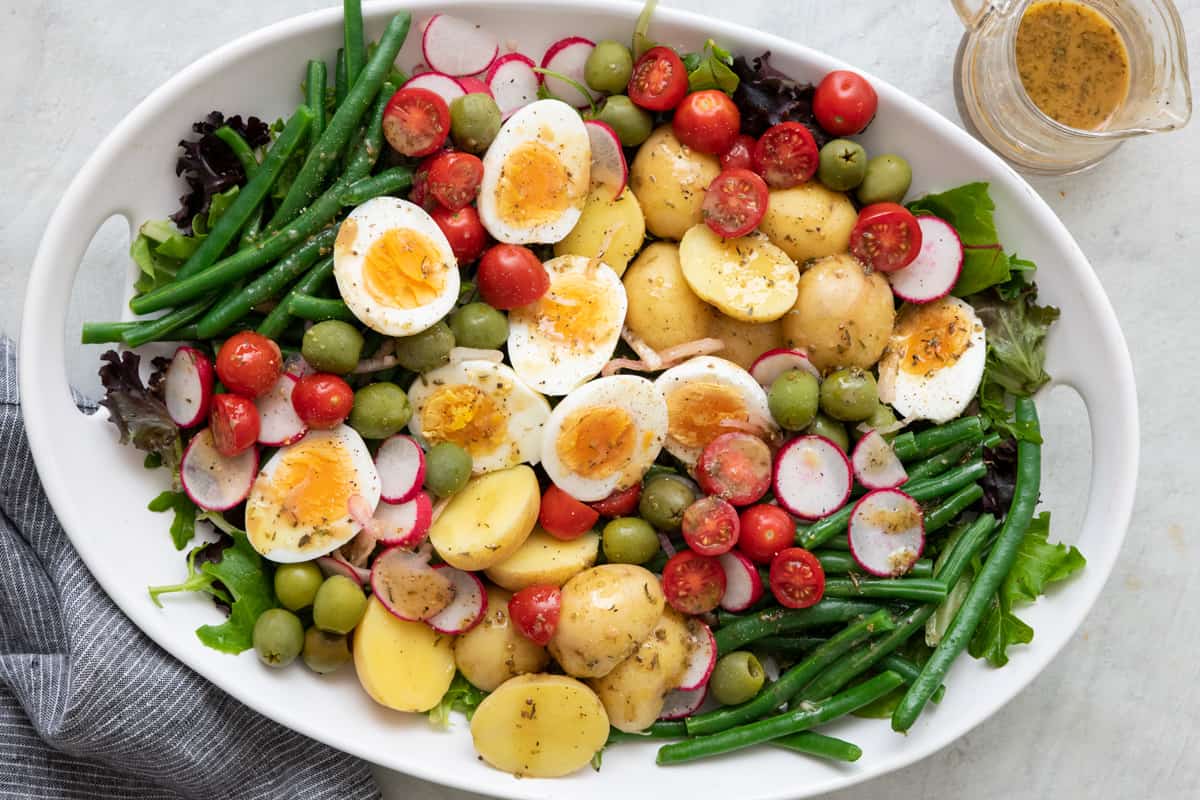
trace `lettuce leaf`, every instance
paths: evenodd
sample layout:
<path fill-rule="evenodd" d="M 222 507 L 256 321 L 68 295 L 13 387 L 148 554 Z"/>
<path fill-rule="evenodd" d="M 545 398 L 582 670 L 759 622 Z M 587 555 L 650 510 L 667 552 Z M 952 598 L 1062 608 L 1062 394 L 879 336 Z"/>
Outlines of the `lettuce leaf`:
<path fill-rule="evenodd" d="M 170 217 L 184 233 L 190 233 L 196 216 L 208 213 L 213 197 L 235 186 L 244 184 L 247 178 L 240 162 L 226 143 L 213 133 L 226 125 L 242 136 L 251 148 L 263 147 L 271 140 L 268 125 L 254 115 L 244 120 L 239 114 L 228 118 L 218 111 L 214 111 L 192 126 L 193 132 L 200 135 L 197 139 L 179 141 L 179 146 L 183 152 L 176 163 L 176 174 L 183 176 L 189 188 L 188 192 L 180 198 L 181 207 Z"/>
<path fill-rule="evenodd" d="M 741 114 L 742 131 L 756 137 L 760 136 L 771 126 L 786 121 L 800 122 L 810 129 L 819 148 L 831 138 L 818 124 L 812 110 L 812 101 L 815 91 L 813 85 L 798 82 L 770 65 L 770 51 L 751 61 L 740 55 L 733 60 L 732 70 L 739 79 L 733 99 Z"/>
<path fill-rule="evenodd" d="M 1045 356 L 1045 339 L 1050 327 L 1060 317 L 1060 310 L 1054 307 L 1037 305 L 1037 287 L 1029 283 L 1013 300 L 1005 300 L 996 292 L 969 297 L 969 301 L 986 327 L 988 346 L 987 370 L 990 381 L 1010 393 L 1030 396 L 1051 379 L 1044 368 Z"/>
<path fill-rule="evenodd" d="M 1009 281 L 1013 270 L 1013 257 L 1006 255 L 1000 244 L 994 220 L 995 205 L 988 192 L 988 183 L 975 181 L 938 194 L 927 195 L 908 204 L 908 208 L 915 214 L 932 214 L 951 224 L 960 236 L 964 250 L 962 272 L 953 290 L 955 296 L 963 297 Z M 1032 262 L 1021 262 L 1019 269 L 1024 269 Z"/>
<path fill-rule="evenodd" d="M 197 508 L 184 491 L 165 491 L 154 498 L 148 505 L 148 510 L 159 513 L 173 511 L 174 515 L 170 530 L 172 540 L 177 550 L 181 550 L 194 538 L 195 530 L 195 523 Z"/>
<path fill-rule="evenodd" d="M 487 693 L 471 684 L 461 673 L 456 673 L 451 684 L 437 705 L 428 712 L 428 718 L 433 726 L 440 729 L 448 728 L 450 712 L 455 711 L 463 713 L 469 721 Z"/>
<path fill-rule="evenodd" d="M 739 77 L 731 68 L 733 61 L 731 53 L 718 45 L 712 39 L 708 39 L 702 51 L 685 54 L 682 58 L 688 73 L 689 90 L 693 92 L 704 90 L 716 89 L 731 95 L 736 91 L 740 81 Z"/>
<path fill-rule="evenodd" d="M 161 393 L 161 370 L 152 379 L 149 387 L 143 384 L 139 372 L 141 356 L 131 351 L 121 353 L 111 350 L 104 353 L 101 358 L 104 363 L 99 370 L 99 377 L 107 395 L 98 403 L 109 411 L 109 419 L 119 430 L 121 444 L 130 444 L 147 453 L 157 454 L 163 465 L 176 473 L 182 456 L 182 442 L 178 428 L 170 417 Z"/>
<path fill-rule="evenodd" d="M 192 222 L 192 235 L 186 235 L 179 232 L 170 220 L 150 220 L 142 224 L 130 248 L 130 256 L 139 267 L 140 273 L 135 283 L 135 289 L 139 294 L 150 291 L 172 281 L 178 269 L 198 248 L 207 234 L 237 197 L 239 186 L 233 186 L 228 190 L 212 197 L 207 211 L 196 216 Z"/>

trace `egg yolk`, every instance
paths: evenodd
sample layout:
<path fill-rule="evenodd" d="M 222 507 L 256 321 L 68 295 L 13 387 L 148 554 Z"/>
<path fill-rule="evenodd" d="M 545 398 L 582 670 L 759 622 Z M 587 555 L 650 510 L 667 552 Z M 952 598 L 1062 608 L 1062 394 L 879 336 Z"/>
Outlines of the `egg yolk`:
<path fill-rule="evenodd" d="M 926 376 L 955 363 L 970 346 L 973 323 L 954 302 L 939 301 L 925 306 L 909 307 L 900 315 L 893 338 L 893 348 L 899 356 L 899 367 L 908 373 Z"/>
<path fill-rule="evenodd" d="M 507 433 L 507 413 L 489 395 L 475 386 L 460 384 L 440 387 L 429 397 L 421 411 L 422 435 L 433 443 L 452 442 L 464 448 L 474 457 L 492 453 L 504 443 Z"/>
<path fill-rule="evenodd" d="M 730 422 L 745 423 L 750 420 L 741 393 L 732 387 L 722 384 L 699 381 L 691 381 L 671 391 L 667 398 L 669 426 L 667 431 L 671 437 L 686 447 L 702 447 L 721 434 L 737 428 L 726 423 Z"/>
<path fill-rule="evenodd" d="M 260 540 L 274 541 L 276 526 L 311 529 L 296 544 L 303 548 L 312 543 L 312 536 L 319 535 L 334 521 L 344 518 L 348 513 L 350 496 L 358 490 L 357 474 L 348 457 L 339 446 L 324 441 L 311 443 L 298 443 L 283 457 L 270 476 L 259 488 L 259 500 L 247 507 L 247 531 L 251 537 Z"/>
<path fill-rule="evenodd" d="M 631 417 L 623 408 L 606 406 L 582 408 L 569 415 L 564 422 L 556 444 L 557 455 L 564 465 L 574 473 L 592 479 L 606 478 L 622 470 L 631 461 L 635 447 L 637 430 Z"/>
<path fill-rule="evenodd" d="M 538 302 L 533 311 L 537 319 L 538 330 L 554 340 L 568 344 L 577 345 L 592 342 L 606 333 L 611 326 L 609 308 L 603 288 L 583 274 L 567 274 L 556 278 L 551 288 Z"/>
<path fill-rule="evenodd" d="M 428 304 L 437 298 L 444 284 L 445 265 L 439 252 L 426 237 L 410 229 L 390 229 L 371 245 L 364 258 L 362 269 L 365 289 L 374 300 L 382 305 L 393 308 L 412 309 Z"/>
<path fill-rule="evenodd" d="M 548 223 L 561 216 L 571 203 L 570 193 L 571 175 L 551 148 L 541 141 L 534 140 L 522 144 L 515 148 L 504 162 L 497 185 L 497 209 L 501 218 L 510 224 L 528 227 Z"/>

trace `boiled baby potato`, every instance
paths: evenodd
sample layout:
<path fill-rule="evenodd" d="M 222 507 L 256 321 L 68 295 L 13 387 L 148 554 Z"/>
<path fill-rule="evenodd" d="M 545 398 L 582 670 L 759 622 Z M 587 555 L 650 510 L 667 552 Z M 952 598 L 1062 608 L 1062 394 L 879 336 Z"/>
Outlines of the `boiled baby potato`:
<path fill-rule="evenodd" d="M 685 233 L 679 247 L 680 263 L 685 279 L 695 294 L 727 315 L 746 322 L 769 322 L 784 316 L 795 302 L 799 271 L 792 259 L 763 234 L 756 231 L 741 237 L 728 239 L 722 238 L 704 224 L 697 224 Z"/>
<path fill-rule="evenodd" d="M 705 337 L 714 311 L 693 292 L 684 277 L 680 262 L 678 245 L 667 242 L 655 242 L 644 249 L 625 274 L 623 280 L 628 298 L 626 324 L 632 332 L 656 351 Z"/>
<path fill-rule="evenodd" d="M 592 690 L 579 681 L 562 675 L 534 674 L 514 677 L 503 684 L 482 701 L 471 720 L 471 732 L 477 752 L 488 764 L 519 777 L 557 778 L 586 766 L 605 743 L 609 733 L 609 722 L 603 706 Z"/>
<path fill-rule="evenodd" d="M 580 219 L 568 235 L 554 246 L 554 255 L 559 256 L 571 254 L 600 259 L 621 276 L 641 247 L 645 236 L 645 221 L 636 196 L 626 187 L 616 199 L 611 198 L 611 187 L 600 185 L 592 189 L 586 201 Z"/>
<path fill-rule="evenodd" d="M 589 532 L 575 539 L 568 541 L 557 539 L 539 528 L 534 530 L 517 551 L 504 561 L 494 565 L 486 570 L 487 577 L 500 586 L 514 592 L 529 586 L 550 584 L 560 586 L 572 577 L 595 563 L 598 554 L 600 538 L 596 532 Z"/>
<path fill-rule="evenodd" d="M 716 157 L 698 152 L 681 143 L 674 134 L 669 122 L 655 130 L 637 151 L 630 172 L 630 185 L 644 213 L 646 227 L 655 237 L 679 241 L 689 228 L 702 221 L 701 209 L 707 187 L 720 172 L 719 162 Z"/>
<path fill-rule="evenodd" d="M 668 607 L 647 639 L 641 643 L 634 653 L 605 676 L 590 682 L 604 706 L 612 726 L 625 732 L 637 732 L 645 729 L 655 722 L 662 711 L 666 694 L 678 687 L 686 669 L 691 637 L 684 619 L 676 612 Z"/>
<path fill-rule="evenodd" d="M 521 465 L 473 477 L 463 490 L 454 495 L 436 522 L 431 526 L 429 538 L 440 557 L 456 568 L 473 571 L 485 569 L 508 558 L 523 544 L 535 525 L 540 507 L 540 491 L 535 472 L 527 465 Z"/>
<path fill-rule="evenodd" d="M 383 706 L 400 711 L 424 712 L 438 704 L 453 679 L 455 667 L 451 636 L 438 633 L 422 622 L 403 621 L 389 613 L 377 598 L 370 597 L 363 617 L 355 629 L 353 639 L 353 660 L 358 679 L 368 695 Z"/>
<path fill-rule="evenodd" d="M 587 569 L 563 585 L 559 624 L 549 644 L 550 652 L 567 673 L 577 677 L 602 677 L 631 655 L 652 631 L 662 613 L 665 601 L 658 577 L 642 567 L 624 564 L 609 564 Z"/>
<path fill-rule="evenodd" d="M 800 280 L 795 306 L 783 320 L 783 332 L 789 346 L 803 349 L 816 367 L 824 371 L 839 367 L 870 368 L 880 359 L 892 332 L 895 316 L 893 295 L 887 281 L 880 272 L 868 272 L 852 255 L 844 254 L 824 258 L 812 263 Z"/>
<path fill-rule="evenodd" d="M 760 355 L 769 350 L 784 347 L 784 338 L 781 320 L 763 323 L 744 322 L 714 311 L 709 326 L 707 335 L 721 340 L 725 346 L 717 355 L 737 364 L 747 371 Z"/>
<path fill-rule="evenodd" d="M 766 214 L 759 227 L 773 242 L 799 264 L 811 259 L 842 253 L 848 251 L 851 232 L 857 220 L 857 213 L 850 199 L 843 193 L 830 190 L 815 180 L 796 187 L 771 191 Z"/>
<path fill-rule="evenodd" d="M 465 678 L 473 685 L 485 691 L 493 691 L 505 681 L 520 674 L 539 672 L 549 663 L 549 655 L 545 649 L 519 633 L 509 616 L 508 604 L 513 594 L 503 589 L 487 587 L 487 611 L 480 623 L 465 633 L 458 636 L 454 643 L 454 659 Z"/>

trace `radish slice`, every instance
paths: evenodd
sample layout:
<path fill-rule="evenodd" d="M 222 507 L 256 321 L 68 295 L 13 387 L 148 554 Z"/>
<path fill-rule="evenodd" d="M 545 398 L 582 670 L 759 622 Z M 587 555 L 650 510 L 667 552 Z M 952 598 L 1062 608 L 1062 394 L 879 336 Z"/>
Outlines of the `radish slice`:
<path fill-rule="evenodd" d="M 709 626 L 696 618 L 688 618 L 687 623 L 691 638 L 687 666 L 678 688 L 686 691 L 705 687 L 717 662 L 717 648 L 715 638 Z"/>
<path fill-rule="evenodd" d="M 761 386 L 765 389 L 770 389 L 776 378 L 784 373 L 794 369 L 801 369 L 816 378 L 821 378 L 821 372 L 808 360 L 808 356 L 799 350 L 790 350 L 785 347 L 780 347 L 773 350 L 769 350 L 754 360 L 750 367 L 750 375 Z"/>
<path fill-rule="evenodd" d="M 297 442 L 307 433 L 308 429 L 295 410 L 292 403 L 292 393 L 298 381 L 298 377 L 285 372 L 267 392 L 255 399 L 254 403 L 259 412 L 260 422 L 259 443 L 267 446 L 280 447 Z"/>
<path fill-rule="evenodd" d="M 233 457 L 226 457 L 217 451 L 211 430 L 206 428 L 193 437 L 183 455 L 181 463 L 181 482 L 188 497 L 200 508 L 211 511 L 224 511 L 242 502 L 249 494 L 257 472 L 259 461 L 257 448 L 253 447 Z"/>
<path fill-rule="evenodd" d="M 871 430 L 861 438 L 854 449 L 851 461 L 855 477 L 867 489 L 888 489 L 898 487 L 907 480 L 906 470 L 889 443 L 877 430 Z"/>
<path fill-rule="evenodd" d="M 920 505 L 912 497 L 896 489 L 883 489 L 870 492 L 859 500 L 852 512 L 849 522 L 849 544 L 853 558 L 864 570 L 873 575 L 883 577 L 904 575 L 919 558 L 924 548 L 924 519 Z"/>
<path fill-rule="evenodd" d="M 168 413 L 173 422 L 182 428 L 191 428 L 202 423 L 207 417 L 214 386 L 214 370 L 211 362 L 205 354 L 195 348 L 183 346 L 176 350 L 165 376 L 164 398 Z"/>
<path fill-rule="evenodd" d="M 334 575 L 341 575 L 356 581 L 363 585 L 368 585 L 370 578 L 370 571 L 353 565 L 338 556 L 328 555 L 316 559 L 318 566 L 326 577 Z"/>
<path fill-rule="evenodd" d="M 466 92 L 456 78 L 440 72 L 427 72 L 411 78 L 401 88 L 423 88 L 438 94 L 449 105 L 457 98 L 465 96 Z"/>
<path fill-rule="evenodd" d="M 422 38 L 422 50 L 425 61 L 434 70 L 453 76 L 471 75 L 487 70 L 499 53 L 499 42 L 495 36 L 481 27 L 467 20 L 445 14 L 435 14 L 426 25 Z"/>
<path fill-rule="evenodd" d="M 426 469 L 424 452 L 414 439 L 404 435 L 394 435 L 381 444 L 375 458 L 375 464 L 381 480 L 381 499 L 386 503 L 396 504 L 405 503 L 412 499 L 420 490 L 424 480 Z"/>
<path fill-rule="evenodd" d="M 443 564 L 432 567 L 450 580 L 454 593 L 453 600 L 442 611 L 426 620 L 433 629 L 441 633 L 452 634 L 465 633 L 477 625 L 483 618 L 487 610 L 487 596 L 482 583 L 474 574 Z"/>
<path fill-rule="evenodd" d="M 840 448 L 828 438 L 814 435 L 796 437 L 784 444 L 776 457 L 773 483 L 775 496 L 781 506 L 791 514 L 809 520 L 819 519 L 838 509 L 846 502 L 852 488 L 852 479 L 850 463 Z"/>
<path fill-rule="evenodd" d="M 615 200 L 625 188 L 628 178 L 628 168 L 623 149 L 617 134 L 609 124 L 598 120 L 585 120 L 585 126 L 589 135 L 591 151 L 591 164 L 590 168 L 591 184 L 610 188 Z"/>
<path fill-rule="evenodd" d="M 491 97 L 492 92 L 488 84 L 479 78 L 474 76 L 467 76 L 456 79 L 464 91 L 468 94 L 476 93 L 485 94 Z"/>
<path fill-rule="evenodd" d="M 539 76 L 533 71 L 534 61 L 519 53 L 510 53 L 497 59 L 487 73 L 485 80 L 501 112 L 502 118 L 506 119 L 521 108 L 537 99 Z"/>
<path fill-rule="evenodd" d="M 412 548 L 424 541 L 432 522 L 432 503 L 428 495 L 419 491 L 410 501 L 400 504 L 381 503 L 375 510 L 370 525 L 373 534 L 385 545 Z"/>
<path fill-rule="evenodd" d="M 926 215 L 916 218 L 922 234 L 922 245 L 915 259 L 906 267 L 886 274 L 894 294 L 904 300 L 919 304 L 932 302 L 948 295 L 958 280 L 962 269 L 964 254 L 962 243 L 957 233 L 949 223 L 935 216 Z"/>
<path fill-rule="evenodd" d="M 698 711 L 704 703 L 708 693 L 707 684 L 691 690 L 677 689 L 667 694 L 665 698 L 663 707 L 658 719 L 666 721 L 680 719 L 690 716 Z"/>
<path fill-rule="evenodd" d="M 719 556 L 718 560 L 726 576 L 726 588 L 720 603 L 722 608 L 731 612 L 741 612 L 755 604 L 763 596 L 764 588 L 760 575 L 752 562 L 738 551 L 733 550 Z"/>
<path fill-rule="evenodd" d="M 370 581 L 372 592 L 391 614 L 402 620 L 411 621 L 427 620 L 447 609 L 455 598 L 454 586 L 450 576 L 428 564 L 429 554 L 419 554 L 400 547 L 392 547 L 385 550 L 376 557 L 371 570 Z"/>
<path fill-rule="evenodd" d="M 579 36 L 572 36 L 560 40 L 549 46 L 541 61 L 541 68 L 553 71 L 584 85 L 584 68 L 587 60 L 595 46 L 595 42 Z M 590 105 L 590 98 L 581 93 L 579 89 L 556 77 L 545 75 L 539 75 L 541 80 L 553 96 L 578 108 Z"/>

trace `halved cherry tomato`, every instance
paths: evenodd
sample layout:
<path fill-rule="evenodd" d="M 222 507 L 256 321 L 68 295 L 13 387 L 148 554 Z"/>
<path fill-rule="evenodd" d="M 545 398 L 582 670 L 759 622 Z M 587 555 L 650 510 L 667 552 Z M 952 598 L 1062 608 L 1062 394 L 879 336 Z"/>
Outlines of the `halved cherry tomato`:
<path fill-rule="evenodd" d="M 756 228 L 765 215 L 769 199 L 769 190 L 763 179 L 749 169 L 735 168 L 724 170 L 708 185 L 702 207 L 703 219 L 710 229 L 723 238 L 734 238 L 746 235 Z"/>
<path fill-rule="evenodd" d="M 679 552 L 667 561 L 662 574 L 662 588 L 667 601 L 674 609 L 685 614 L 699 614 L 711 611 L 717 607 L 726 588 L 726 580 L 724 571 L 717 559 L 700 555 L 689 550 Z"/>
<path fill-rule="evenodd" d="M 848 136 L 857 134 L 866 128 L 875 115 L 878 104 L 877 94 L 869 82 L 857 73 L 838 69 L 826 75 L 816 87 L 812 103 L 813 113 L 822 129 L 836 136 Z"/>
<path fill-rule="evenodd" d="M 414 170 L 411 189 L 409 195 L 409 200 L 423 208 L 427 211 L 431 211 L 439 205 L 429 192 L 429 175 L 430 169 L 437 155 L 431 155 L 423 159 Z"/>
<path fill-rule="evenodd" d="M 850 250 L 862 263 L 878 271 L 889 272 L 903 268 L 913 261 L 921 249 L 922 241 L 922 231 L 913 214 L 897 203 L 886 202 L 873 204 L 863 208 L 851 233 Z"/>
<path fill-rule="evenodd" d="M 459 264 L 464 265 L 477 259 L 487 246 L 488 235 L 475 208 L 469 205 L 456 211 L 439 206 L 428 212 L 435 222 L 445 235 Z"/>
<path fill-rule="evenodd" d="M 728 95 L 719 90 L 703 90 L 687 94 L 675 110 L 672 125 L 676 137 L 684 144 L 702 153 L 718 155 L 726 152 L 736 141 L 741 125 L 740 112 Z"/>
<path fill-rule="evenodd" d="M 455 212 L 471 204 L 478 193 L 484 172 L 483 163 L 478 157 L 468 153 L 456 151 L 446 151 L 435 156 L 428 173 L 428 192 L 443 206 Z"/>
<path fill-rule="evenodd" d="M 282 356 L 278 345 L 270 339 L 253 331 L 244 331 L 235 334 L 224 342 L 218 353 L 215 368 L 220 381 L 230 392 L 248 397 L 256 397 L 270 389 L 282 373 Z"/>
<path fill-rule="evenodd" d="M 417 87 L 399 89 L 389 101 L 384 110 L 382 125 L 384 136 L 393 149 L 405 156 L 418 157 L 430 154 L 443 145 L 450 131 L 450 113 L 446 101 L 439 95 L 429 90 Z"/>
<path fill-rule="evenodd" d="M 647 51 L 635 63 L 628 87 L 628 95 L 635 104 L 652 111 L 665 111 L 675 108 L 688 92 L 687 70 L 679 56 L 669 47 L 657 46 Z"/>
<path fill-rule="evenodd" d="M 354 392 L 345 380 L 338 376 L 326 373 L 316 373 L 301 377 L 292 390 L 292 405 L 297 414 L 305 424 L 314 429 L 326 429 L 335 427 L 343 422 L 350 412 L 353 405 Z"/>
<path fill-rule="evenodd" d="M 480 261 L 477 277 L 478 288 L 485 302 L 497 309 L 506 310 L 530 304 L 541 298 L 549 288 L 549 278 L 542 263 L 534 253 L 526 247 L 510 244 L 497 244 L 488 250 Z"/>
<path fill-rule="evenodd" d="M 599 513 L 591 507 L 569 495 L 555 485 L 551 485 L 543 495 L 539 512 L 539 522 L 544 529 L 553 536 L 561 540 L 573 540 L 590 530 L 599 519 Z"/>
<path fill-rule="evenodd" d="M 823 595 L 825 584 L 825 574 L 817 557 L 807 550 L 797 547 L 790 547 L 779 552 L 772 561 L 769 572 L 769 581 L 771 590 L 778 602 L 787 608 L 805 608 L 815 605 Z"/>
<path fill-rule="evenodd" d="M 720 156 L 720 165 L 723 170 L 736 168 L 747 169 L 753 169 L 754 164 L 753 155 L 757 142 L 755 138 L 745 133 L 737 136 L 730 148 Z"/>
<path fill-rule="evenodd" d="M 783 122 L 770 127 L 758 141 L 755 148 L 754 157 L 756 170 L 771 188 L 788 188 L 802 184 L 811 179 L 817 170 L 819 153 L 814 137 L 806 126 L 797 122 Z"/>
<path fill-rule="evenodd" d="M 626 489 L 615 492 L 601 500 L 590 503 L 591 507 L 603 516 L 615 518 L 632 515 L 639 503 L 642 490 L 642 486 L 640 482 Z"/>
<path fill-rule="evenodd" d="M 728 502 L 718 497 L 710 496 L 699 499 L 685 510 L 682 519 L 682 534 L 689 547 L 694 551 L 704 556 L 718 556 L 730 551 L 738 541 L 740 524 L 736 509 Z"/>
<path fill-rule="evenodd" d="M 517 630 L 526 638 L 541 646 L 547 645 L 555 633 L 561 612 L 562 596 L 560 589 L 552 585 L 534 585 L 520 590 L 511 597 L 508 603 L 509 614 Z"/>
<path fill-rule="evenodd" d="M 210 413 L 210 424 L 216 449 L 224 456 L 233 457 L 247 450 L 255 444 L 260 432 L 260 418 L 256 406 L 247 398 L 235 394 L 223 393 L 213 397 Z"/>
<path fill-rule="evenodd" d="M 770 449 L 762 439 L 745 432 L 735 431 L 716 436 L 703 450 L 696 464 L 696 479 L 704 493 L 723 498 L 735 506 L 748 505 L 761 499 L 769 488 L 772 470 L 772 461 Z"/>
<path fill-rule="evenodd" d="M 739 516 L 740 525 L 738 549 L 754 562 L 761 564 L 769 564 L 779 552 L 791 546 L 796 537 L 796 525 L 793 519 L 781 508 L 775 505 L 761 504 L 744 509 Z"/>

